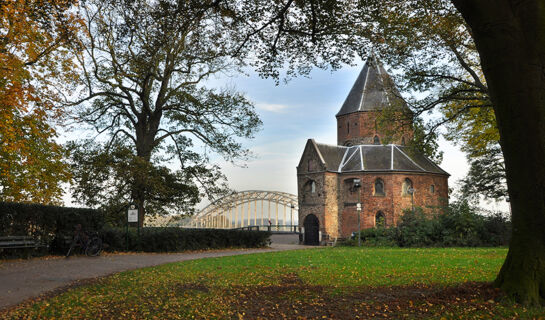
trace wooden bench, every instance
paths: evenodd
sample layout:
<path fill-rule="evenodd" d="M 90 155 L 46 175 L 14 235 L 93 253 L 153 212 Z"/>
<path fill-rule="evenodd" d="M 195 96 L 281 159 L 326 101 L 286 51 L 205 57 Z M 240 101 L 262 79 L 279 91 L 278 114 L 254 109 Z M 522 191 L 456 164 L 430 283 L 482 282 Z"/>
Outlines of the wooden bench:
<path fill-rule="evenodd" d="M 46 246 L 32 237 L 28 236 L 5 236 L 0 238 L 0 251 L 8 249 L 28 249 L 30 248 L 37 249 L 41 247 L 45 247 Z"/>

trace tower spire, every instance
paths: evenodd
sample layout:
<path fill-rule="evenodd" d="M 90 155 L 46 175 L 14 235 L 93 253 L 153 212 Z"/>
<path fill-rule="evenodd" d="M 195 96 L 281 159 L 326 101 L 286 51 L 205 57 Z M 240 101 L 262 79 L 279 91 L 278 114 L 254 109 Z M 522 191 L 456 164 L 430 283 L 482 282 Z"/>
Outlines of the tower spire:
<path fill-rule="evenodd" d="M 394 108 L 398 109 L 407 108 L 406 104 L 396 87 L 393 81 L 382 65 L 373 49 L 367 60 L 342 106 L 336 116 L 338 117 L 346 114 L 363 111 L 373 111 L 382 110 L 388 108 Z"/>

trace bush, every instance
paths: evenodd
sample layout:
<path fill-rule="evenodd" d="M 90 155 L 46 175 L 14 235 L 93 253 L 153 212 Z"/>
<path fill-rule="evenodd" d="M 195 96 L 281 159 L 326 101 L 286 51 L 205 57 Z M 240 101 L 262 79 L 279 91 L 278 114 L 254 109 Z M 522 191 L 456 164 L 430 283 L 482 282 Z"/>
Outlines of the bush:
<path fill-rule="evenodd" d="M 85 230 L 99 230 L 103 227 L 104 221 L 104 217 L 101 211 L 92 209 L 80 208 L 74 208 L 44 205 L 0 202 L 0 236 L 31 236 L 36 239 L 49 246 L 51 252 L 55 252 L 58 248 L 59 234 L 71 235 L 76 224 L 81 224 Z M 13 250 L 5 250 L 2 254 L 6 253 Z"/>
<path fill-rule="evenodd" d="M 126 246 L 125 241 L 125 228 L 106 227 L 105 216 L 102 211 L 93 209 L 60 207 L 34 204 L 4 203 L 0 202 L 0 236 L 32 236 L 50 247 L 48 252 L 54 254 L 65 254 L 68 250 L 70 243 L 65 240 L 72 238 L 75 225 L 81 224 L 84 231 L 98 231 L 108 251 L 124 251 Z M 268 245 L 270 234 L 266 232 L 234 230 L 163 228 L 144 228 L 140 230 L 140 244 L 138 241 L 137 230 L 133 227 L 129 231 L 129 251 L 159 252 L 172 252 L 190 250 L 215 249 L 233 247 L 262 247 Z M 28 256 L 27 250 L 4 250 L 0 256 Z"/>
<path fill-rule="evenodd" d="M 385 247 L 398 246 L 398 245 L 395 239 L 397 238 L 397 228 L 390 228 L 378 227 L 380 228 L 375 228 L 363 230 L 361 232 L 362 245 L 364 246 L 381 247 Z M 357 245 L 357 233 L 355 241 Z"/>
<path fill-rule="evenodd" d="M 433 247 L 455 247 L 498 246 L 507 246 L 510 240 L 511 228 L 510 222 L 500 214 L 484 215 L 479 214 L 476 209 L 470 206 L 466 201 L 451 203 L 448 208 L 444 208 L 444 213 L 426 216 L 421 208 L 415 208 L 414 213 L 410 210 L 405 211 L 397 227 L 387 228 L 375 228 L 362 230 L 361 237 L 363 244 L 367 246 Z M 357 244 L 357 241 L 349 241 L 345 244 L 352 245 Z"/>
<path fill-rule="evenodd" d="M 129 228 L 128 239 L 128 251 L 160 252 L 177 252 L 190 250 L 217 249 L 235 247 L 252 248 L 263 247 L 269 244 L 270 233 L 261 231 L 228 230 L 214 229 L 186 229 L 174 227 L 149 227 L 140 229 L 140 240 L 138 240 L 137 228 Z M 124 228 L 106 228 L 100 232 L 103 241 L 107 246 L 106 250 L 111 251 L 126 251 L 126 232 Z"/>

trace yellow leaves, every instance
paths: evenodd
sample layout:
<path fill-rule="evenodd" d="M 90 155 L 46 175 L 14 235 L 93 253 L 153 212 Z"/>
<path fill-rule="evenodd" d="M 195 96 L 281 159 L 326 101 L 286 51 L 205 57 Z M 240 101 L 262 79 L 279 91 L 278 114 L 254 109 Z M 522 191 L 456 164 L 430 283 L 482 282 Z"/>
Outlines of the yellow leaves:
<path fill-rule="evenodd" d="M 0 197 L 4 201 L 28 201 L 44 203 L 55 203 L 59 201 L 61 193 L 60 183 L 70 180 L 67 167 L 61 160 L 65 152 L 54 142 L 55 130 L 48 123 L 60 117 L 62 112 L 58 105 L 59 97 L 56 90 L 62 89 L 57 85 L 65 82 L 64 76 L 71 77 L 74 70 L 72 55 L 66 55 L 66 50 L 61 48 L 78 28 L 79 20 L 70 9 L 74 1 L 62 0 L 30 1 L 23 0 L 3 1 L 0 13 L 0 27 L 2 39 L 0 47 L 0 184 L 3 188 Z M 65 68 L 63 73 L 56 72 L 60 65 L 72 68 Z"/>

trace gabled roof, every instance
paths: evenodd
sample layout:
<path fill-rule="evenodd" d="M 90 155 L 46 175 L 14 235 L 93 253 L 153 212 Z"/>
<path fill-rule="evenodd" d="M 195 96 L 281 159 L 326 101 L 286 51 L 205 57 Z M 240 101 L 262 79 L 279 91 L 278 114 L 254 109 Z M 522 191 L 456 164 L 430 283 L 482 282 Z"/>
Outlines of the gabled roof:
<path fill-rule="evenodd" d="M 371 55 L 367 60 L 363 68 L 355 82 L 346 99 L 336 117 L 343 115 L 361 111 L 369 111 L 382 110 L 387 108 L 408 109 L 406 104 L 396 87 L 393 81 L 377 58 Z"/>
<path fill-rule="evenodd" d="M 410 153 L 407 147 L 390 144 L 391 145 L 358 145 L 349 147 L 343 146 L 338 146 L 315 143 L 312 139 L 312 144 L 324 163 L 327 171 L 340 173 L 360 171 L 383 172 L 409 172 L 432 173 L 445 175 L 449 174 L 423 155 Z"/>

